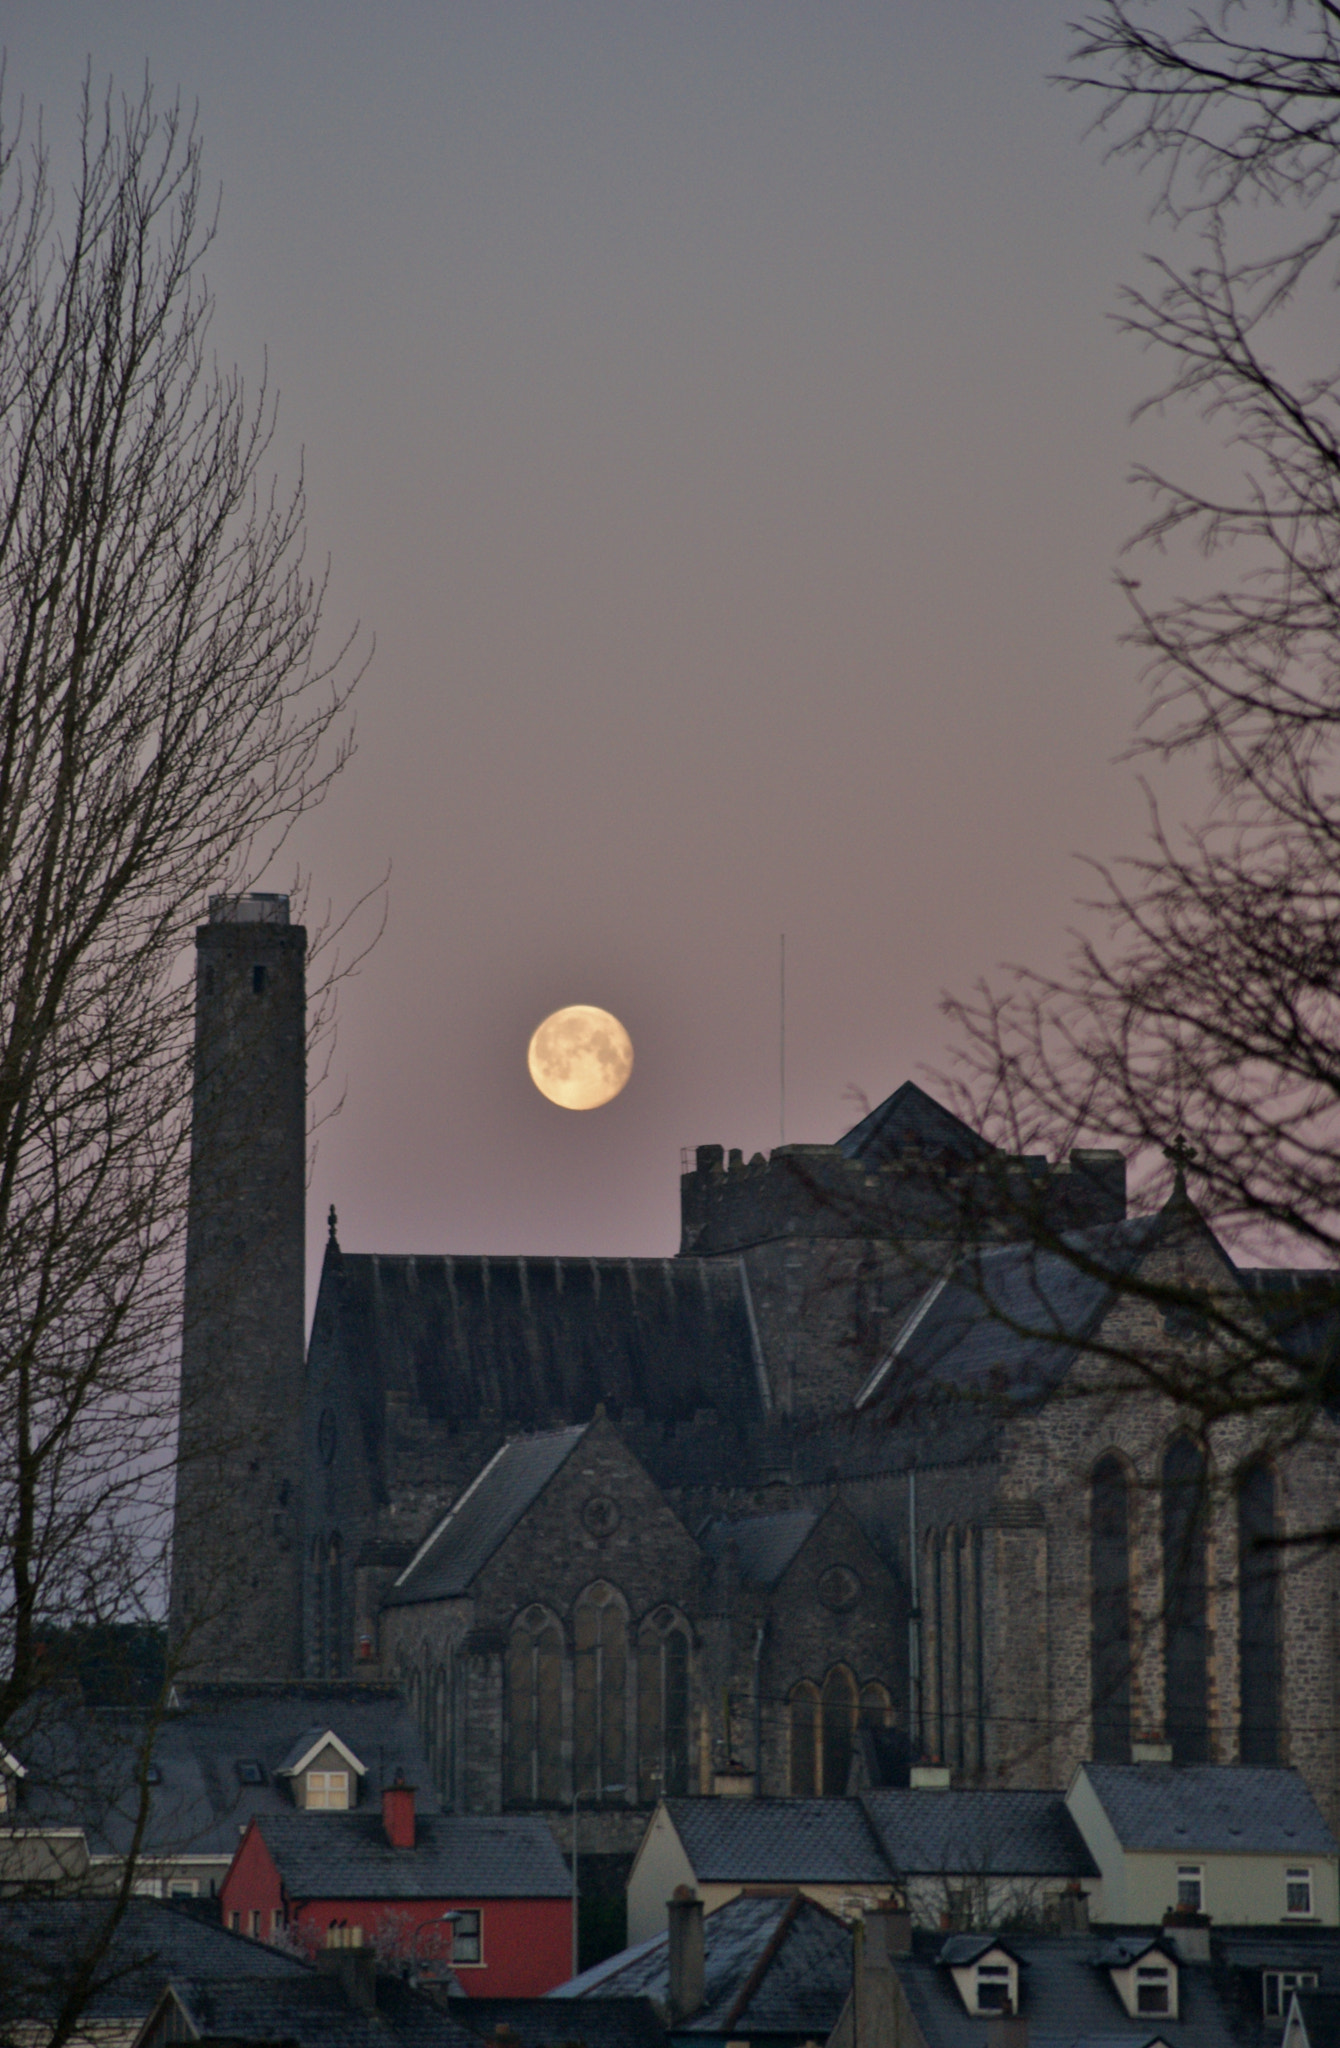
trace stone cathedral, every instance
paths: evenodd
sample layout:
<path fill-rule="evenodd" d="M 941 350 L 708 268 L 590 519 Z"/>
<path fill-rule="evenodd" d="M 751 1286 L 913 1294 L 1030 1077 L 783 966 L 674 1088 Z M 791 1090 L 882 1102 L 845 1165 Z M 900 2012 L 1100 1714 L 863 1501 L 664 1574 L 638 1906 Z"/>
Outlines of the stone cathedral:
<path fill-rule="evenodd" d="M 281 896 L 214 900 L 197 940 L 195 1098 L 171 1627 L 192 1675 L 267 1682 L 395 1677 L 410 1697 L 444 1801 L 464 1811 L 583 1809 L 589 1848 L 627 1854 L 661 1793 L 739 1791 L 785 1796 L 905 1781 L 911 1760 L 942 1760 L 960 1783 L 1062 1787 L 1082 1759 L 1287 1762 L 1300 1766 L 1332 1825 L 1340 1824 L 1340 1553 L 1269 1541 L 1340 1521 L 1335 1431 L 1274 1449 L 1233 1416 L 1202 1437 L 1169 1399 L 1105 1365 L 1135 1341 L 1175 1348 L 1205 1340 L 1123 1287 L 1119 1273 L 1232 1293 L 1300 1350 L 1323 1342 L 1303 1274 L 1236 1269 L 1177 1184 L 1159 1214 L 1129 1217 L 1122 1157 L 1078 1150 L 1063 1162 L 1003 1156 L 909 1082 L 832 1145 L 787 1145 L 753 1159 L 706 1144 L 682 1180 L 682 1243 L 666 1258 L 427 1257 L 343 1247 L 333 1211 L 310 1339 L 304 1345 L 305 937 Z M 1036 1250 L 1026 1217 L 1090 1250 L 1082 1264 Z"/>

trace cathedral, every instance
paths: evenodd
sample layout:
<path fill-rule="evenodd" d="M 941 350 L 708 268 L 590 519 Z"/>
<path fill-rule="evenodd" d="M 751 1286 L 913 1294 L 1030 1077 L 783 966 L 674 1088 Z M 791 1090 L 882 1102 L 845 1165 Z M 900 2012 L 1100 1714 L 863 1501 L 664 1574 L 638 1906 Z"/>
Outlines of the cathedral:
<path fill-rule="evenodd" d="M 344 1248 L 332 1211 L 310 1340 L 304 1343 L 305 938 L 282 897 L 215 898 L 197 937 L 195 1092 L 172 1599 L 174 1653 L 189 1676 L 250 1681 L 396 1679 L 414 1709 L 443 1801 L 460 1812 L 546 1811 L 559 1835 L 580 1803 L 584 1846 L 613 1858 L 631 1853 L 662 1793 L 810 1794 L 906 1780 L 915 1763 L 947 1765 L 953 1783 L 1063 1788 L 1081 1761 L 1290 1762 L 1300 1767 L 1332 1826 L 1339 1824 L 1337 1554 L 1286 1539 L 1340 1520 L 1333 1426 L 1272 1446 L 1249 1416 L 1229 1414 L 1210 1428 L 1109 1361 L 1206 1342 L 1140 1291 L 1145 1280 L 1224 1299 L 1314 1345 L 1304 1275 L 1237 1269 L 1197 1214 L 1179 1174 L 1161 1212 L 1128 1215 L 1124 1160 L 1112 1151 L 1075 1151 L 1064 1161 L 1002 1155 L 909 1081 L 832 1145 L 783 1145 L 764 1158 L 705 1144 L 682 1179 L 682 1242 L 668 1258 L 421 1257 Z"/>

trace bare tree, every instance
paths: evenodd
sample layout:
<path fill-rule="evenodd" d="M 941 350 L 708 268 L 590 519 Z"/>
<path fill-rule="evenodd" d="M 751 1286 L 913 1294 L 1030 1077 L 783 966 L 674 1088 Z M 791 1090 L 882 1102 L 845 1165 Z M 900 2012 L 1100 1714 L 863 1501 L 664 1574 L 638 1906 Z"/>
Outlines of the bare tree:
<path fill-rule="evenodd" d="M 174 1437 L 173 1397 L 187 1166 L 191 992 L 182 952 L 209 891 L 242 892 L 272 861 L 297 819 L 322 797 L 348 753 L 344 711 L 354 677 L 346 645 L 327 660 L 318 647 L 323 585 L 303 565 L 303 487 L 283 493 L 266 476 L 274 406 L 209 354 L 210 297 L 201 268 L 214 226 L 202 203 L 200 137 L 177 106 L 158 107 L 148 83 L 135 99 L 84 97 L 80 156 L 68 199 L 54 181 L 43 141 L 0 132 L 0 1743 L 12 1746 L 43 1691 L 43 1619 L 108 1624 L 161 1612 Z M 52 2041 L 67 2039 L 98 1958 L 73 1973 Z"/>
<path fill-rule="evenodd" d="M 1211 11 L 1105 0 L 1078 27 L 1067 85 L 1097 96 L 1097 126 L 1115 157 L 1152 169 L 1168 253 L 1151 260 L 1149 285 L 1124 293 L 1122 323 L 1167 365 L 1151 407 L 1190 405 L 1207 425 L 1215 484 L 1144 467 L 1136 473 L 1153 509 L 1131 546 L 1169 554 L 1186 589 L 1151 598 L 1135 576 L 1123 576 L 1149 689 L 1135 750 L 1154 763 L 1190 756 L 1207 772 L 1206 809 L 1191 827 L 1166 825 L 1151 797 L 1151 837 L 1141 857 L 1099 869 L 1087 927 L 1058 976 L 1018 971 L 1009 984 L 951 1004 L 967 1063 L 961 1099 L 1017 1152 L 1084 1141 L 1120 1144 L 1144 1163 L 1146 1198 L 1158 1187 L 1169 1145 L 1179 1174 L 1193 1165 L 1198 1206 L 1246 1254 L 1318 1268 L 1317 1283 L 1283 1322 L 1244 1313 L 1231 1289 L 1192 1302 L 1202 1343 L 1129 1358 L 1130 1368 L 1209 1416 L 1248 1409 L 1293 1433 L 1335 1395 L 1340 1358 L 1316 1333 L 1337 1306 L 1333 1275 L 1340 1240 L 1340 374 L 1331 339 L 1340 241 L 1340 10 L 1328 0 L 1228 0 Z M 1150 1302 L 1175 1320 L 1176 1286 L 1161 1282 Z"/>

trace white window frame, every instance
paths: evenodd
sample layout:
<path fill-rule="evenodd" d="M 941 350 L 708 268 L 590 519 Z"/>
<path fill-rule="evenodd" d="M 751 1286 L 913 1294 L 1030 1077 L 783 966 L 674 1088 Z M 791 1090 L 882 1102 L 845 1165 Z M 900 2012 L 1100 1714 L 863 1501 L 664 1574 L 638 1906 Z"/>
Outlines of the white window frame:
<path fill-rule="evenodd" d="M 1266 1969 L 1262 1976 L 1262 2010 L 1264 2018 L 1279 2019 L 1282 2024 L 1287 2014 L 1294 1990 L 1318 1988 L 1319 1973 L 1315 1970 Z"/>
<path fill-rule="evenodd" d="M 348 1769 L 336 1770 L 309 1770 L 306 1774 L 306 1805 L 308 1810 L 323 1811 L 348 1811 L 350 1807 Z M 339 1793 L 338 1799 L 331 1795 Z"/>
<path fill-rule="evenodd" d="M 1287 1918 L 1310 1919 L 1314 1917 L 1314 1882 L 1312 1866 L 1298 1866 L 1285 1868 L 1285 1914 Z M 1290 1902 L 1291 1891 L 1306 1887 L 1306 1905 L 1295 1905 Z"/>
<path fill-rule="evenodd" d="M 1014 2008 L 1013 1983 L 1014 1972 L 1008 1964 L 980 1962 L 975 1970 L 975 2007 L 978 2015 L 992 2015 L 1002 2012 L 1012 2012 Z M 993 1991 L 1004 1990 L 1004 2004 L 983 2002 L 983 1987 Z"/>
<path fill-rule="evenodd" d="M 1205 1909 L 1204 1865 L 1187 1865 L 1177 1866 L 1177 1906 L 1182 1909 L 1203 1913 Z M 1194 1900 L 1182 1897 L 1184 1884 L 1188 1890 L 1194 1885 L 1195 1891 Z"/>
<path fill-rule="evenodd" d="M 1173 1985 L 1171 1967 L 1166 1963 L 1137 1964 L 1135 1971 L 1135 2012 L 1138 2017 L 1172 2017 L 1174 2010 Z M 1161 1992 L 1163 2002 L 1155 2008 L 1143 2005 L 1141 1993 L 1145 1991 Z"/>
<path fill-rule="evenodd" d="M 168 1880 L 168 1898 L 196 1898 L 199 1894 L 199 1883 L 197 1879 L 182 1877 L 174 1877 Z"/>

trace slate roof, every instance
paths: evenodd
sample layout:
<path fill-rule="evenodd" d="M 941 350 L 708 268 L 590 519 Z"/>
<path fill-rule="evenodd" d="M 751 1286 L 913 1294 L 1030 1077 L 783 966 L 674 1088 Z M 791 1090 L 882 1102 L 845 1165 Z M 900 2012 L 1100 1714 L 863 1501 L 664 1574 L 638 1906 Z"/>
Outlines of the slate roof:
<path fill-rule="evenodd" d="M 1001 1942 L 1020 1962 L 1021 2016 L 1027 2021 L 1031 2048 L 1044 2041 L 1054 2048 L 1134 2048 L 1134 2044 L 1164 2039 L 1174 2048 L 1242 2048 L 1229 2003 L 1209 1966 L 1179 1966 L 1179 2018 L 1152 2017 L 1133 2020 L 1127 2014 L 1100 1959 L 1106 1944 L 1102 1936 L 1011 1936 Z M 944 1961 L 945 1936 L 915 1932 L 911 1955 L 894 1959 L 894 1966 L 927 2048 L 983 2048 L 983 2021 L 967 2014 Z"/>
<path fill-rule="evenodd" d="M 896 1161 L 914 1147 L 924 1156 L 944 1162 L 972 1163 L 990 1157 L 996 1149 L 910 1079 L 836 1141 L 845 1157 L 876 1167 Z"/>
<path fill-rule="evenodd" d="M 821 1518 L 815 1510 L 795 1510 L 782 1513 L 732 1519 L 716 1516 L 699 1531 L 698 1540 L 703 1550 L 714 1557 L 721 1557 L 733 1540 L 736 1546 L 742 1580 L 769 1588 L 778 1582 Z"/>
<path fill-rule="evenodd" d="M 300 1976 L 268 1983 L 245 1978 L 204 1980 L 190 1976 L 172 1977 L 170 1987 L 200 2035 L 232 2040 L 295 2043 L 298 2048 L 369 2048 L 389 2040 L 423 2048 L 477 2048 L 477 2038 L 428 1999 L 386 1975 L 378 1977 L 376 2014 L 367 2014 L 356 2008 L 337 1976 L 302 1966 Z"/>
<path fill-rule="evenodd" d="M 87 2010 L 90 2020 L 133 2022 L 147 2015 L 168 1976 L 186 1974 L 202 1982 L 248 1976 L 267 1985 L 311 1974 L 306 1964 L 162 1902 L 132 1898 L 95 1976 Z M 33 2018 L 52 2013 L 71 1964 L 101 1930 L 108 1907 L 106 1901 L 82 1898 L 51 1900 L 0 1900 L 0 2023 L 7 2025 L 17 2016 Z"/>
<path fill-rule="evenodd" d="M 990 1247 L 971 1254 L 952 1274 L 929 1289 L 905 1322 L 889 1354 L 858 1395 L 859 1406 L 884 1405 L 915 1394 L 1027 1404 L 1043 1397 L 1058 1385 L 1113 1303 L 1122 1278 L 1164 1227 L 1161 1214 L 1067 1235 L 1076 1258 L 1024 1244 Z"/>
<path fill-rule="evenodd" d="M 489 2039 L 499 2025 L 510 2028 L 524 2048 L 558 2048 L 578 2037 L 586 2048 L 665 2048 L 666 2030 L 648 1997 L 593 1996 L 556 2005 L 546 1998 L 462 1997 L 450 1998 L 447 2008 L 458 2023 L 480 2039 Z"/>
<path fill-rule="evenodd" d="M 277 1684 L 178 1686 L 178 1708 L 164 1716 L 152 1746 L 161 1781 L 154 1789 L 145 1853 L 213 1855 L 230 1861 L 246 1823 L 255 1813 L 293 1813 L 289 1785 L 275 1774 L 312 1730 L 333 1729 L 368 1768 L 360 1784 L 363 1801 L 380 1815 L 380 1793 L 400 1769 L 416 1788 L 421 1815 L 440 1812 L 427 1759 L 401 1693 L 391 1684 Z M 124 1853 L 134 1824 L 133 1769 L 147 1719 L 136 1712 L 82 1709 L 77 1702 L 42 1698 L 34 1702 L 32 1726 L 9 1731 L 28 1769 L 22 1818 L 26 1823 L 84 1826 L 93 1853 Z M 259 1763 L 264 1783 L 243 1784 L 237 1767 L 244 1762 Z"/>
<path fill-rule="evenodd" d="M 1238 1268 L 1238 1278 L 1260 1310 L 1285 1356 L 1301 1364 L 1335 1356 L 1340 1346 L 1340 1276 L 1324 1271 Z"/>
<path fill-rule="evenodd" d="M 1300 1990 L 1294 1994 L 1306 2032 L 1310 2048 L 1340 2048 L 1340 1993 L 1315 1990 Z"/>
<path fill-rule="evenodd" d="M 748 1799 L 673 1797 L 663 1802 L 699 1882 L 780 1883 L 890 1883 L 893 1875 L 859 1800 L 844 1798 L 764 1798 Z"/>
<path fill-rule="evenodd" d="M 900 1877 L 970 1872 L 981 1875 L 1022 1876 L 1099 1877 L 1099 1871 L 1062 1796 L 1044 1791 L 949 1790 L 943 1791 L 880 1789 L 860 1794 L 860 1802 L 888 1862 Z"/>
<path fill-rule="evenodd" d="M 256 1823 L 282 1878 L 286 1893 L 295 1900 L 325 1898 L 549 1898 L 570 1896 L 572 1881 L 547 1824 L 540 1817 L 451 1815 L 417 1820 L 415 1849 L 394 1849 L 387 1839 L 380 1812 L 264 1815 Z"/>
<path fill-rule="evenodd" d="M 1338 1845 L 1297 1769 L 1225 1765 L 1088 1764 L 1083 1768 L 1124 1849 L 1187 1852 L 1337 1855 Z"/>
<path fill-rule="evenodd" d="M 478 1574 L 583 1439 L 588 1424 L 514 1439 L 504 1444 L 420 1548 L 389 1593 L 387 1604 L 405 1604 L 466 1594 Z"/>
<path fill-rule="evenodd" d="M 715 1407 L 746 1424 L 762 1420 L 748 1309 L 740 1268 L 735 1260 L 378 1255 L 328 1251 L 321 1277 L 310 1351 L 312 1380 L 341 1367 L 357 1391 L 364 1444 L 375 1465 L 385 1456 L 386 1398 L 407 1397 L 433 1423 L 458 1431 L 499 1415 L 513 1431 L 542 1429 L 552 1418 L 589 1418 L 602 1400 L 616 1412 L 634 1406 L 660 1427 L 687 1423 L 702 1407 Z"/>
<path fill-rule="evenodd" d="M 739 1896 L 704 1919 L 705 1999 L 699 2012 L 673 2028 L 676 2036 L 688 2033 L 748 2038 L 757 2034 L 828 2038 L 850 1990 L 852 1960 L 851 1933 L 843 1922 L 799 1893 L 786 1896 Z M 641 1995 L 666 2003 L 669 1990 L 668 1935 L 663 1934 L 607 1960 L 548 1995 L 553 2001 Z"/>

